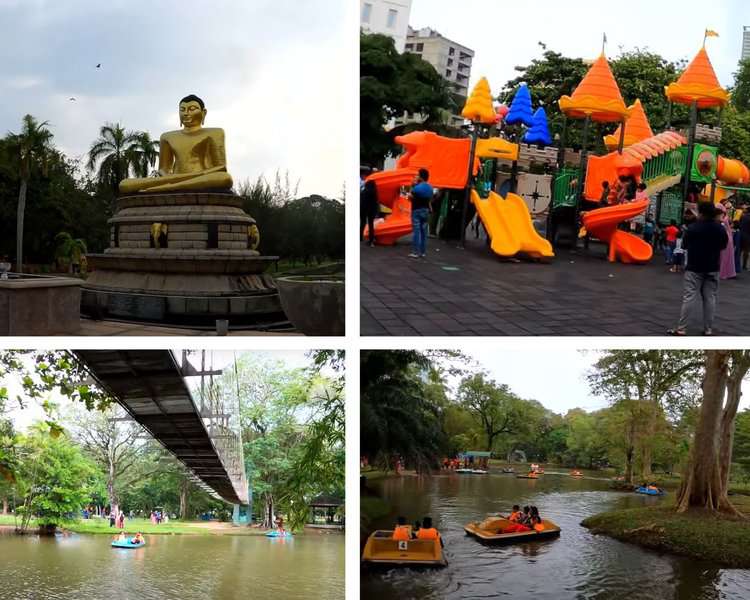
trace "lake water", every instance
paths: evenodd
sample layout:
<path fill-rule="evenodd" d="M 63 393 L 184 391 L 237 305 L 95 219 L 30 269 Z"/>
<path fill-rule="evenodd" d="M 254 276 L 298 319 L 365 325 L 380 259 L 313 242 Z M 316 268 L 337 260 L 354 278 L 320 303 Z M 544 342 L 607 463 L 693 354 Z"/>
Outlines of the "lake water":
<path fill-rule="evenodd" d="M 558 475 L 548 472 L 538 480 L 518 479 L 508 474 L 470 475 L 447 474 L 430 477 L 402 476 L 375 481 L 367 485 L 394 506 L 394 514 L 373 524 L 373 528 L 391 529 L 397 515 L 402 513 L 410 523 L 425 516 L 432 516 L 444 539 L 448 568 L 432 570 L 393 569 L 385 571 L 362 570 L 362 599 L 393 598 L 437 599 L 531 598 L 535 600 L 600 599 L 605 600 L 670 599 L 683 600 L 750 599 L 750 570 L 723 569 L 714 564 L 660 554 L 591 533 L 579 524 L 584 518 L 604 511 L 669 501 L 671 494 L 664 499 L 610 490 L 608 482 L 589 472 L 586 479 L 576 480 L 563 473 Z M 552 540 L 506 546 L 487 546 L 466 535 L 462 526 L 496 512 L 507 514 L 513 504 L 537 506 L 543 518 L 550 519 L 562 528 L 561 537 Z"/>
<path fill-rule="evenodd" d="M 290 540 L 251 536 L 227 536 L 155 535 L 147 536 L 147 546 L 139 549 L 117 549 L 110 547 L 111 538 L 107 535 L 60 535 L 50 538 L 14 535 L 10 529 L 0 529 L 0 598 L 18 600 L 121 600 L 125 599 L 232 600 L 241 598 L 344 599 L 344 535 L 318 535 L 298 536 Z"/>

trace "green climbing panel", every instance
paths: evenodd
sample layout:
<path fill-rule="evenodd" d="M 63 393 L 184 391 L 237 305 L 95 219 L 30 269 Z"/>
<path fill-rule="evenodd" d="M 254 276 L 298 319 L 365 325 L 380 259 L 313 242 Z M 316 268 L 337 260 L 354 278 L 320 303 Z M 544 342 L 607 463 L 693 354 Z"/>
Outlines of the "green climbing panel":
<path fill-rule="evenodd" d="M 579 175 L 579 169 L 566 167 L 560 171 L 553 184 L 552 208 L 567 206 L 575 206 L 577 203 L 576 195 Z"/>

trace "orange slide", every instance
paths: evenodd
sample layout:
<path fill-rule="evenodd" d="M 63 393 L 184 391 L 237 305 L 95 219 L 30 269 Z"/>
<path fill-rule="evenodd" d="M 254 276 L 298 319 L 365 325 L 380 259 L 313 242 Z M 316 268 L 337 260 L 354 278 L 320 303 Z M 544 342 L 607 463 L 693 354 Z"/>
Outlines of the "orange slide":
<path fill-rule="evenodd" d="M 639 237 L 616 228 L 621 221 L 633 218 L 647 210 L 650 200 L 639 201 L 606 207 L 587 212 L 583 216 L 583 225 L 591 236 L 609 245 L 608 260 L 614 263 L 618 257 L 621 262 L 639 264 L 648 262 L 652 258 L 653 252 L 652 246 Z"/>
<path fill-rule="evenodd" d="M 411 204 L 408 198 L 400 195 L 397 200 L 392 204 L 392 212 L 383 219 L 376 219 L 374 223 L 375 235 L 375 241 L 377 245 L 385 245 L 389 246 L 393 245 L 402 237 L 412 234 L 411 209 Z M 365 226 L 364 234 L 365 239 L 369 239 L 369 226 Z"/>

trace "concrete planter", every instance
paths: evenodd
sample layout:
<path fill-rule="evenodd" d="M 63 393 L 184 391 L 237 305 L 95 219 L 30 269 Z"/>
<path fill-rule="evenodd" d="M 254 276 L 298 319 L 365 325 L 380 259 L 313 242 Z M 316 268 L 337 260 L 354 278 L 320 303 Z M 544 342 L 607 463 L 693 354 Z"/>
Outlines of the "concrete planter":
<path fill-rule="evenodd" d="M 345 335 L 345 285 L 343 276 L 329 275 L 299 275 L 279 278 L 275 280 L 283 310 L 294 327 L 306 335 L 321 336 L 330 336 Z"/>
<path fill-rule="evenodd" d="M 0 336 L 53 335 L 70 335 L 77 334 L 80 328 L 81 280 L 66 277 L 19 275 L 11 274 L 7 280 L 0 279 Z"/>

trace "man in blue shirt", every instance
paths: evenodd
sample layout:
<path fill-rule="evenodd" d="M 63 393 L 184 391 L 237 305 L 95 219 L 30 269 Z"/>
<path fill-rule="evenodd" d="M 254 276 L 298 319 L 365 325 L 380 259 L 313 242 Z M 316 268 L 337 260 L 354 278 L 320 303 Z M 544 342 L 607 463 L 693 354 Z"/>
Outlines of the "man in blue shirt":
<path fill-rule="evenodd" d="M 429 173 L 427 169 L 421 168 L 416 177 L 409 197 L 412 207 L 411 214 L 413 233 L 413 251 L 409 256 L 413 258 L 426 257 L 426 245 L 430 208 L 430 204 L 433 197 L 433 187 L 428 183 L 429 177 Z"/>

